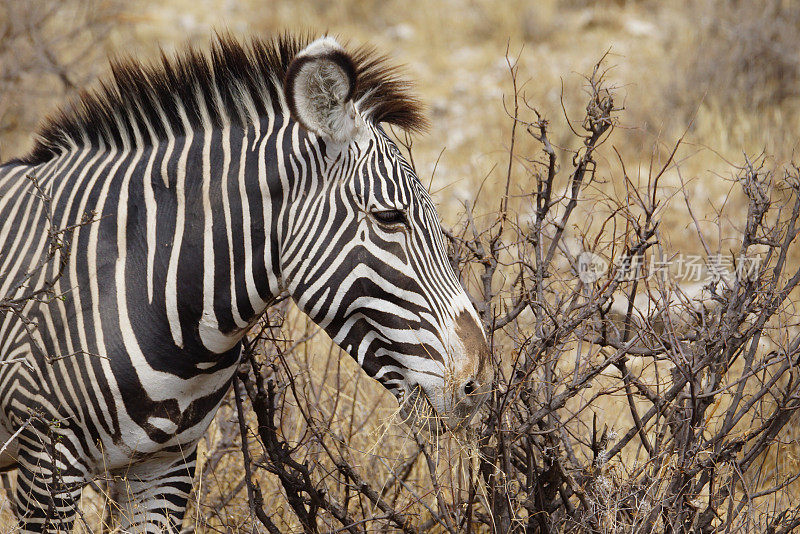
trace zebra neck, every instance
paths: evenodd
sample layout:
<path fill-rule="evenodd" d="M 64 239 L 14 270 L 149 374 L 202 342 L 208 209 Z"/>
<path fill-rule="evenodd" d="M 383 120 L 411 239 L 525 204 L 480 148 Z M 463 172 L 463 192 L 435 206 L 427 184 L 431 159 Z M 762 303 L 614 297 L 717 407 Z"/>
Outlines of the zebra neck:
<path fill-rule="evenodd" d="M 229 127 L 188 136 L 179 154 L 175 171 L 167 173 L 166 185 L 159 184 L 159 176 L 153 176 L 151 182 L 165 199 L 156 199 L 156 205 L 175 203 L 175 215 L 166 219 L 174 224 L 165 295 L 165 305 L 173 342 L 183 348 L 191 338 L 212 353 L 221 354 L 232 348 L 258 319 L 283 288 L 280 258 L 280 242 L 286 232 L 286 208 L 296 196 L 298 166 L 293 151 L 298 145 L 296 123 L 278 117 L 266 118 L 247 128 Z"/>

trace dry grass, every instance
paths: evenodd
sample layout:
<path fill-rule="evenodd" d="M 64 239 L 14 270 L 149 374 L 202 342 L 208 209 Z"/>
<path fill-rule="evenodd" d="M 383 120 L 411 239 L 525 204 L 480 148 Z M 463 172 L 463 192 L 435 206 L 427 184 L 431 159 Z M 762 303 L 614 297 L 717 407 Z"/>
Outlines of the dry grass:
<path fill-rule="evenodd" d="M 168 50 L 190 42 L 201 45 L 211 39 L 212 29 L 226 28 L 238 35 L 263 34 L 287 28 L 327 30 L 358 42 L 371 42 L 405 64 L 431 114 L 431 133 L 414 140 L 414 158 L 420 178 L 429 185 L 447 227 L 463 219 L 465 202 L 472 202 L 477 223 L 493 218 L 503 189 L 511 127 L 507 114 L 511 92 L 507 56 L 520 59 L 518 79 L 526 100 L 548 117 L 582 117 L 585 84 L 581 76 L 607 51 L 613 68 L 609 75 L 625 100 L 621 126 L 613 140 L 634 182 L 664 163 L 676 138 L 686 135 L 675 166 L 663 176 L 665 214 L 662 238 L 665 248 L 686 253 L 700 252 L 683 199 L 675 195 L 685 181 L 695 215 L 712 223 L 720 206 L 744 206 L 744 199 L 730 193 L 730 163 L 766 150 L 778 166 L 793 157 L 800 128 L 800 103 L 794 89 L 800 76 L 797 56 L 800 14 L 791 2 L 776 1 L 761 9 L 748 4 L 735 9 L 717 0 L 683 0 L 623 2 L 488 0 L 425 2 L 363 0 L 270 2 L 254 0 L 136 0 L 124 6 L 112 0 L 58 2 L 37 0 L 37 9 L 20 10 L 15 0 L 0 2 L 0 29 L 9 29 L 0 45 L 0 156 L 6 158 L 24 151 L 34 124 L 47 110 L 104 69 L 98 58 L 108 53 L 151 57 L 160 45 Z M 299 341 L 286 365 L 275 361 L 275 372 L 294 377 L 294 389 L 281 391 L 280 435 L 290 444 L 308 443 L 309 416 L 341 439 L 335 450 L 380 489 L 387 484 L 394 508 L 435 531 L 434 514 L 475 475 L 476 451 L 466 436 L 444 436 L 430 450 L 436 464 L 427 462 L 414 435 L 399 420 L 396 402 L 296 310 L 289 308 L 282 336 Z M 233 404 L 224 406 L 201 450 L 201 464 L 209 462 L 191 514 L 207 531 L 252 532 L 252 522 L 244 490 L 240 451 L 233 443 L 236 413 Z M 266 507 L 282 532 L 302 531 L 274 477 L 260 473 Z M 800 468 L 796 431 L 790 427 L 782 444 L 764 457 L 764 468 L 796 473 Z M 609 395 L 595 405 L 601 425 L 618 428 L 631 424 L 625 397 Z M 620 175 L 620 165 L 611 149 L 602 153 L 600 181 L 594 186 L 614 198 L 625 199 L 625 184 L 605 178 Z M 326 459 L 328 470 L 313 473 L 336 498 L 352 499 L 365 516 L 381 514 L 348 490 Z M 606 468 L 610 486 L 623 484 L 639 453 L 628 453 Z M 102 498 L 87 490 L 84 509 L 93 528 L 102 520 Z M 555 145 L 574 149 L 575 140 L 565 123 L 554 120 L 551 138 Z M 516 160 L 514 194 L 527 192 L 531 186 L 523 161 Z M 296 459 L 319 461 L 325 454 L 318 444 L 300 448 Z M 32 33 L 36 15 L 51 8 L 56 18 Z M 515 351 L 510 339 L 498 338 L 495 352 L 510 355 Z M 582 402 L 614 378 L 603 377 L 575 403 Z M 517 153 L 530 154 L 536 149 L 533 140 L 520 140 Z M 606 214 L 593 207 L 582 215 L 599 223 Z M 531 207 L 512 199 L 512 208 L 524 216 Z M 46 58 L 34 53 L 42 44 L 55 55 Z M 0 523 L 8 520 L 7 502 L 2 503 Z M 725 234 L 735 230 L 728 219 L 721 220 Z M 656 368 L 636 371 L 654 380 Z M 313 414 L 303 414 L 300 408 L 312 406 Z M 407 472 L 403 483 L 390 481 Z"/>

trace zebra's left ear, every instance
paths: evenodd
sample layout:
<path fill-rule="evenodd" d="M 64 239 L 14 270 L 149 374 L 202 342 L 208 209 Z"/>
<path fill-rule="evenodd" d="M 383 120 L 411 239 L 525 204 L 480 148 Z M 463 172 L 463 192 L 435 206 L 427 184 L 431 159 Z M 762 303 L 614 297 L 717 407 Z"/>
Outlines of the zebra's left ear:
<path fill-rule="evenodd" d="M 356 88 L 356 69 L 352 59 L 334 38 L 324 37 L 313 42 L 295 56 L 289 67 L 284 82 L 285 95 L 292 116 L 305 128 L 332 141 L 342 143 L 350 141 L 356 133 L 355 111 L 353 100 Z"/>

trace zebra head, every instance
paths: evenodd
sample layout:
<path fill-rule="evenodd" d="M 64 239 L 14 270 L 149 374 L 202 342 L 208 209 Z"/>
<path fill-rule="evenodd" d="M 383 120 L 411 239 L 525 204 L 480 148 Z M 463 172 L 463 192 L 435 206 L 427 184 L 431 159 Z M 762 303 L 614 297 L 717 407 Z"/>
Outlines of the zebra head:
<path fill-rule="evenodd" d="M 282 279 L 298 305 L 367 371 L 398 398 L 404 419 L 438 430 L 458 427 L 468 420 L 488 394 L 493 375 L 487 342 L 477 314 L 449 263 L 436 209 L 426 190 L 396 146 L 375 119 L 368 101 L 374 94 L 356 97 L 360 71 L 355 61 L 333 38 L 325 37 L 310 44 L 297 55 L 288 68 L 284 84 L 285 97 L 292 116 L 301 126 L 294 148 L 302 147 L 305 160 L 314 160 L 296 194 L 303 199 L 297 210 L 287 215 L 288 231 L 281 242 Z"/>

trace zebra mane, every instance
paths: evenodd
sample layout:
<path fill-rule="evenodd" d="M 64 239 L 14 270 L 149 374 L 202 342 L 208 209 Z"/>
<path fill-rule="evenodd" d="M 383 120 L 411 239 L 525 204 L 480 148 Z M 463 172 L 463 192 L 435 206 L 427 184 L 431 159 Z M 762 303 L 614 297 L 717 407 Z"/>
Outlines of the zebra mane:
<path fill-rule="evenodd" d="M 49 160 L 71 147 L 99 143 L 114 147 L 135 146 L 138 135 L 145 144 L 152 138 L 165 139 L 168 131 L 177 136 L 186 133 L 187 128 L 198 128 L 210 121 L 215 127 L 230 122 L 248 123 L 253 120 L 252 107 L 260 117 L 283 109 L 283 82 L 291 60 L 313 39 L 310 35 L 298 36 L 287 33 L 270 40 L 255 38 L 245 45 L 228 35 L 217 36 L 208 53 L 189 47 L 169 58 L 162 50 L 160 61 L 148 64 L 131 59 L 111 61 L 111 76 L 101 80 L 97 88 L 82 92 L 67 105 L 46 119 L 37 132 L 34 146 L 28 155 L 16 161 L 29 164 L 38 164 Z M 400 76 L 400 69 L 370 47 L 362 46 L 349 52 L 358 73 L 355 100 L 361 113 L 371 122 L 392 124 L 408 131 L 423 131 L 427 125 L 420 102 L 410 91 L 411 84 Z"/>

